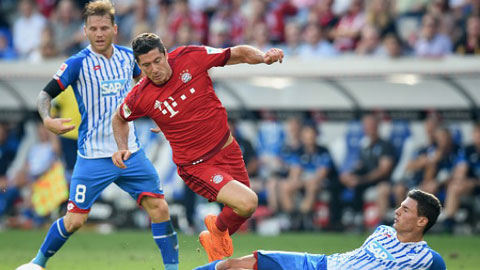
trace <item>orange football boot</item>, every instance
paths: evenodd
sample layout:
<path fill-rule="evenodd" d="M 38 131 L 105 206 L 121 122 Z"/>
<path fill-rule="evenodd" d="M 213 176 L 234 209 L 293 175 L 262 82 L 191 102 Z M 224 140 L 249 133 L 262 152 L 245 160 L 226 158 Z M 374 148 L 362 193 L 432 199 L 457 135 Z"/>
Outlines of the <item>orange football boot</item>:
<path fill-rule="evenodd" d="M 207 228 L 210 233 L 214 247 L 218 249 L 225 257 L 229 257 L 233 255 L 233 245 L 232 240 L 229 234 L 228 229 L 225 231 L 220 231 L 215 224 L 216 218 L 217 218 L 214 214 L 209 214 L 204 218 L 204 222 Z"/>
<path fill-rule="evenodd" d="M 214 245 L 210 232 L 205 230 L 200 233 L 199 237 L 199 241 L 201 245 L 202 245 L 206 252 L 208 257 L 208 261 L 211 262 L 217 260 L 221 260 L 225 257 L 219 252 L 218 252 Z"/>

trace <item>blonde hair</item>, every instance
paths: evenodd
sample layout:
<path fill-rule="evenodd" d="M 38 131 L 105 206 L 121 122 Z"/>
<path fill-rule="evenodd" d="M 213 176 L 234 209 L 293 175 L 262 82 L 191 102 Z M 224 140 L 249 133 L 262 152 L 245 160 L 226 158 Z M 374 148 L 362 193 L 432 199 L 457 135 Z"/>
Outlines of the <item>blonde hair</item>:
<path fill-rule="evenodd" d="M 115 10 L 113 4 L 108 0 L 99 0 L 97 1 L 93 1 L 88 3 L 85 7 L 84 13 L 83 15 L 85 24 L 89 16 L 105 16 L 105 15 L 109 16 L 113 26 L 114 23 L 115 25 Z"/>

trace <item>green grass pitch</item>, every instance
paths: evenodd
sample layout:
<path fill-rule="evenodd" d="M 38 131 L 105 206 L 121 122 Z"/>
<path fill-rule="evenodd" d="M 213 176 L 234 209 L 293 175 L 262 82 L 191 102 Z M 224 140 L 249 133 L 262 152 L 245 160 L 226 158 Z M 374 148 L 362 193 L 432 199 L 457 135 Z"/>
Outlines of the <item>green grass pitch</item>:
<path fill-rule="evenodd" d="M 62 249 L 49 261 L 47 270 L 163 270 L 161 256 L 153 240 L 149 231 L 121 231 L 106 235 L 85 231 L 80 231 L 72 236 Z M 234 256 L 241 256 L 246 255 L 257 249 L 268 249 L 331 254 L 351 250 L 360 246 L 365 239 L 366 235 L 335 234 L 323 233 L 309 233 L 293 234 L 289 233 L 274 237 L 263 237 L 252 234 L 239 234 L 234 236 L 235 251 Z M 449 270 L 466 269 L 473 270 L 480 269 L 480 236 L 454 236 L 433 235 L 425 237 L 430 246 L 442 254 Z M 46 231 L 7 231 L 0 232 L 0 270 L 13 270 L 19 265 L 32 259 L 44 238 Z M 207 258 L 196 237 L 179 234 L 180 250 L 180 270 L 188 270 L 206 263 Z"/>

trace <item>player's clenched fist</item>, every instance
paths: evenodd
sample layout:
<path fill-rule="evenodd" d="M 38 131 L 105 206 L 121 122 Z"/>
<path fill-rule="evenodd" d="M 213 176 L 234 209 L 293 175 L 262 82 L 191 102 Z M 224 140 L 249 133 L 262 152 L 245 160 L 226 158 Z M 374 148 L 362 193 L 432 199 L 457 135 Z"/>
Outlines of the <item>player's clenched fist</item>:
<path fill-rule="evenodd" d="M 123 169 L 127 168 L 123 161 L 127 160 L 130 157 L 131 153 L 129 150 L 119 150 L 112 155 L 112 160 L 115 166 L 116 166 Z"/>
<path fill-rule="evenodd" d="M 264 55 L 264 62 L 268 65 L 278 61 L 280 63 L 282 63 L 284 55 L 283 51 L 281 49 L 275 48 L 271 48 L 273 49 L 269 49 Z"/>

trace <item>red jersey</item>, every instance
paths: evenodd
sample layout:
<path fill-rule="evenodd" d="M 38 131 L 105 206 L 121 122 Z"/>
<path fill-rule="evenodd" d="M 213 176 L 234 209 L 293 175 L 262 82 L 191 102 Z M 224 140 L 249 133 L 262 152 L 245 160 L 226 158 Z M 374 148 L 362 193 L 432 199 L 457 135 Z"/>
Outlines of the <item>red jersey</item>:
<path fill-rule="evenodd" d="M 173 160 L 178 165 L 187 165 L 199 163 L 209 158 L 219 151 L 228 139 L 230 133 L 227 122 L 227 113 L 214 91 L 208 69 L 215 66 L 224 66 L 230 58 L 230 49 L 219 49 L 201 46 L 180 47 L 168 54 L 168 62 L 172 70 L 171 79 L 162 85 L 156 85 L 147 77 L 143 78 L 126 97 L 120 108 L 121 115 L 126 121 L 131 121 L 140 117 L 147 116 L 154 120 L 169 142 L 173 151 Z"/>

